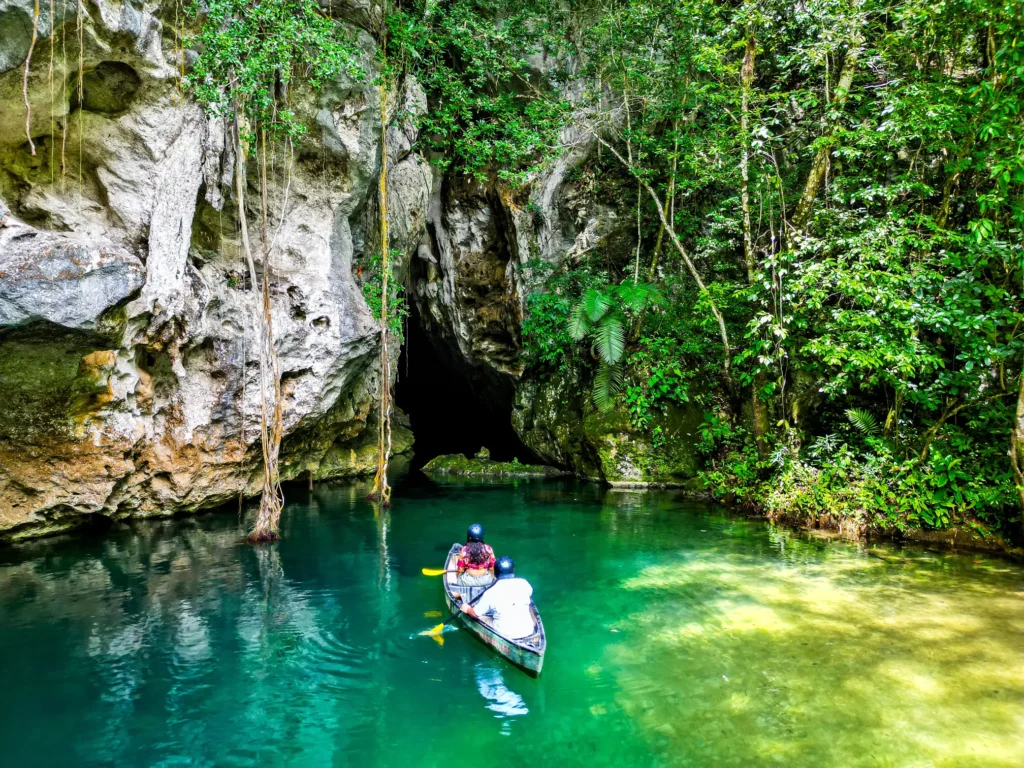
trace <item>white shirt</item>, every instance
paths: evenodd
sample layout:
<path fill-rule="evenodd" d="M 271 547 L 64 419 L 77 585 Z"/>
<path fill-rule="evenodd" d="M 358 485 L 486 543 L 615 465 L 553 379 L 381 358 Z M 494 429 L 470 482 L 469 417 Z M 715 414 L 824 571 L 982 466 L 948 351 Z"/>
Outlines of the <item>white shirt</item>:
<path fill-rule="evenodd" d="M 478 617 L 488 616 L 491 620 L 491 626 L 500 634 L 509 639 L 520 639 L 534 634 L 535 628 L 533 618 L 530 610 L 532 587 L 526 579 L 518 578 L 500 579 L 492 586 L 486 590 L 473 608 Z"/>

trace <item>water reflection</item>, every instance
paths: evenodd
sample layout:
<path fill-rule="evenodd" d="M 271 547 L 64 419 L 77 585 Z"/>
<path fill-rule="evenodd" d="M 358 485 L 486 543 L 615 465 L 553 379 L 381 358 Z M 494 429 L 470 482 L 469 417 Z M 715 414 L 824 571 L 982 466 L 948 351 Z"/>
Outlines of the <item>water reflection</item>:
<path fill-rule="evenodd" d="M 318 486 L 292 494 L 279 545 L 258 548 L 242 543 L 248 524 L 229 514 L 143 524 L 101 538 L 40 541 L 0 552 L 0 741 L 6 766 L 296 765 L 445 766 L 451 763 L 453 734 L 482 753 L 525 764 L 537 760 L 618 768 L 781 764 L 830 768 L 876 764 L 1019 766 L 1024 730 L 1024 570 L 999 559 L 820 540 L 681 501 L 673 492 L 603 491 L 590 485 L 522 483 L 511 488 L 480 484 L 400 489 L 391 510 L 374 510 L 363 487 Z M 541 679 L 528 678 L 465 632 L 451 631 L 443 648 L 415 634 L 447 616 L 439 580 L 422 576 L 421 567 L 438 568 L 449 546 L 473 520 L 483 523 L 494 546 L 515 555 L 519 571 L 533 583 L 551 643 Z"/>
<path fill-rule="evenodd" d="M 497 667 L 490 664 L 480 663 L 475 666 L 474 673 L 477 688 L 481 696 L 487 701 L 486 708 L 490 711 L 495 713 L 495 717 L 501 719 L 519 717 L 528 714 L 529 710 L 523 698 L 507 687 L 501 670 Z M 502 726 L 506 732 L 510 732 L 510 723 L 506 723 Z"/>

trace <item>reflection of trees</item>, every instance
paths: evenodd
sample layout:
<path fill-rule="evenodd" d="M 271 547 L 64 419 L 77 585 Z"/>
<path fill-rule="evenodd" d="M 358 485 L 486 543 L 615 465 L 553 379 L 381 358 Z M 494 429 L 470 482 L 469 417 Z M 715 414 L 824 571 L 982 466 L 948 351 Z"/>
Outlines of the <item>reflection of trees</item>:
<path fill-rule="evenodd" d="M 784 764 L 834 766 L 879 762 L 1016 765 L 1024 698 L 1024 660 L 1019 649 L 1024 620 L 1019 570 L 982 558 L 952 558 L 917 550 L 826 542 L 681 501 L 676 493 L 606 491 L 586 484 L 524 482 L 513 489 L 467 485 L 443 496 L 415 488 L 396 493 L 394 510 L 374 513 L 359 486 L 288 490 L 297 513 L 284 516 L 284 541 L 266 549 L 240 544 L 247 527 L 232 514 L 147 523 L 103 539 L 34 542 L 0 554 L 0 656 L 10 690 L 34 692 L 12 723 L 40 722 L 52 733 L 74 733 L 67 762 L 138 763 L 142 749 L 149 765 L 197 756 L 211 764 L 256 763 L 391 764 L 397 755 L 383 744 L 417 745 L 421 736 L 484 721 L 498 740 L 487 706 L 523 735 L 599 745 L 604 759 L 621 747 L 623 763 L 764 765 L 777 756 Z M 480 514 L 499 553 L 507 547 L 534 586 L 554 645 L 544 678 L 528 682 L 470 639 L 438 649 L 405 638 L 426 625 L 421 612 L 441 607 L 440 585 L 419 575 L 421 566 L 436 567 L 466 524 Z M 37 737 L 8 740 L 2 764 L 31 764 Z M 649 755 L 633 748 L 634 732 L 649 738 Z M 157 732 L 168 734 L 159 748 L 139 742 Z M 527 697 L 530 717 L 520 719 L 516 693 Z M 446 697 L 441 681 L 467 695 Z M 424 763 L 451 759 L 435 749 Z"/>

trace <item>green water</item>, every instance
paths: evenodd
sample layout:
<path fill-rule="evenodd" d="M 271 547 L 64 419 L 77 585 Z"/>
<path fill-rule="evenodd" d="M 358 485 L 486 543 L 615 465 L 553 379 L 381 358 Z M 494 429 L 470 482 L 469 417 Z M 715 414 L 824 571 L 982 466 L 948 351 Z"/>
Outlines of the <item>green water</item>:
<path fill-rule="evenodd" d="M 393 510 L 376 516 L 359 487 L 291 491 L 280 545 L 260 550 L 238 543 L 244 528 L 231 513 L 144 524 L 96 537 L 33 542 L 0 552 L 0 766 L 197 766 L 448 766 L 462 762 L 557 766 L 1020 766 L 1024 761 L 1024 569 L 995 558 L 836 542 L 799 535 L 660 493 L 606 492 L 591 486 L 523 482 L 514 487 L 415 485 L 397 489 Z M 439 567 L 448 547 L 472 521 L 482 521 L 498 554 L 510 553 L 533 585 L 550 640 L 542 678 L 530 679 L 460 630 L 445 634 L 443 646 L 413 633 L 440 621 L 426 614 L 444 609 L 439 581 L 420 575 L 421 567 Z"/>

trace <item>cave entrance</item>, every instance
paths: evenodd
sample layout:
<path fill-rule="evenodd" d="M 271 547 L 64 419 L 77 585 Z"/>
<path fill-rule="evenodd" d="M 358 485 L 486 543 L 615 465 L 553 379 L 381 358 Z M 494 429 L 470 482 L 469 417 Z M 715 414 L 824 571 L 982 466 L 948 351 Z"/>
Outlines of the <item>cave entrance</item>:
<path fill-rule="evenodd" d="M 434 341 L 425 330 L 414 303 L 410 302 L 410 313 L 400 357 L 395 394 L 396 405 L 409 416 L 415 441 L 412 468 L 420 468 L 431 459 L 442 454 L 461 453 L 471 457 L 483 447 L 487 447 L 493 460 L 510 461 L 515 458 L 524 463 L 539 461 L 522 442 L 512 426 L 511 417 L 514 391 L 511 382 L 477 371 L 458 360 L 441 339 Z"/>

